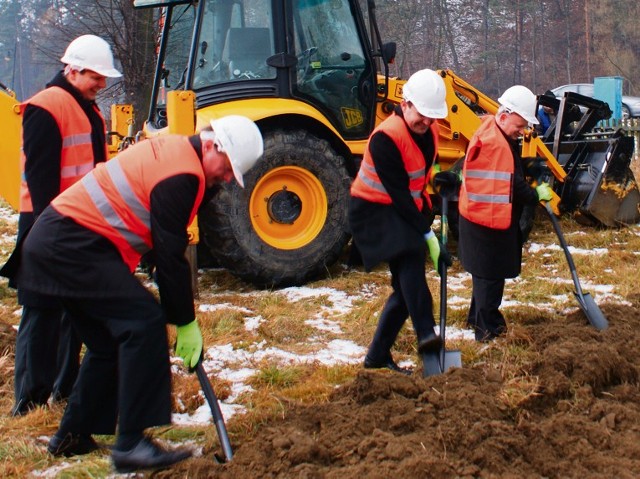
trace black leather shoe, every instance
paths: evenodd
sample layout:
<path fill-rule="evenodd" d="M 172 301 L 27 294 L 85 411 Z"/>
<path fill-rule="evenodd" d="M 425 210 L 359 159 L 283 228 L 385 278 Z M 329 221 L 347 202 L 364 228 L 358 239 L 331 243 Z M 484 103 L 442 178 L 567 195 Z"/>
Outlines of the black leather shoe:
<path fill-rule="evenodd" d="M 53 456 L 63 456 L 67 457 L 87 454 L 100 449 L 100 447 L 89 434 L 78 434 L 68 433 L 61 438 L 57 433 L 50 440 L 47 449 Z"/>
<path fill-rule="evenodd" d="M 148 438 L 144 437 L 133 448 L 124 451 L 116 449 L 112 450 L 112 459 L 114 467 L 118 473 L 125 473 L 147 468 L 160 468 L 168 466 L 188 458 L 193 454 L 191 452 L 183 449 L 173 450 L 166 450 L 157 445 Z"/>
<path fill-rule="evenodd" d="M 442 345 L 442 338 L 434 332 L 432 332 L 418 342 L 418 351 L 420 354 L 431 353 L 435 352 L 441 349 Z"/>
<path fill-rule="evenodd" d="M 364 363 L 364 369 L 387 369 L 403 374 L 408 375 L 412 375 L 412 370 L 407 368 L 402 368 L 397 365 L 390 356 L 386 361 L 377 362 L 370 359 L 369 356 L 365 356 Z"/>

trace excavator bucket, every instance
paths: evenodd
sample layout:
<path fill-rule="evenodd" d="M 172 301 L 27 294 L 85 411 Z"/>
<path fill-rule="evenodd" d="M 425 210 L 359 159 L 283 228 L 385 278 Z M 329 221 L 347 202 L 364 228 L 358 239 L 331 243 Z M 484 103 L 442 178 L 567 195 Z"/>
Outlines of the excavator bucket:
<path fill-rule="evenodd" d="M 612 138 L 575 143 L 568 142 L 562 145 L 558 161 L 564 166 L 571 181 L 566 181 L 560 192 L 563 204 L 571 210 L 575 208 L 577 220 L 583 224 L 596 225 L 601 224 L 609 227 L 613 227 L 637 223 L 640 219 L 640 192 L 630 168 L 630 162 L 633 156 L 634 142 L 633 138 L 615 134 Z"/>
<path fill-rule="evenodd" d="M 558 106 L 559 112 L 555 122 L 545 134 L 545 142 L 566 173 L 564 181 L 555 184 L 554 189 L 561 198 L 561 205 L 564 211 L 573 211 L 576 220 L 585 225 L 616 227 L 637 223 L 640 219 L 640 194 L 637 183 L 630 168 L 634 150 L 634 138 L 625 135 L 624 131 L 594 127 L 611 116 L 611 111 L 605 102 L 574 93 L 567 93 Z"/>
<path fill-rule="evenodd" d="M 0 127 L 2 132 L 3 138 L 0 142 L 0 197 L 4 198 L 17 212 L 19 205 L 19 191 L 20 181 L 19 158 L 21 139 L 21 119 L 16 110 L 18 103 L 13 92 L 0 83 Z"/>

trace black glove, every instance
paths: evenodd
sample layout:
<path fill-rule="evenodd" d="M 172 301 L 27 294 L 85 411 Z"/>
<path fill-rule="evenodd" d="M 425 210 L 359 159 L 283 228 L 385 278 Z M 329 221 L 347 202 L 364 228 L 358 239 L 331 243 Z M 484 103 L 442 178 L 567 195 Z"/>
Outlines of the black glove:
<path fill-rule="evenodd" d="M 441 277 L 443 272 L 448 267 L 452 266 L 452 258 L 445 246 L 440 243 L 440 250 L 439 261 L 438 259 L 439 265 L 438 272 Z"/>
<path fill-rule="evenodd" d="M 440 196 L 443 197 L 449 198 L 458 193 L 459 186 L 462 182 L 462 177 L 461 172 L 454 172 L 450 170 L 445 171 L 441 171 L 434 176 L 434 184 Z"/>
<path fill-rule="evenodd" d="M 455 173 L 450 170 L 442 171 L 438 173 L 434 176 L 434 180 L 436 185 L 445 186 L 458 186 L 461 182 L 461 173 Z"/>
<path fill-rule="evenodd" d="M 536 157 L 534 158 L 527 158 L 523 159 L 523 163 L 525 175 L 536 180 L 536 181 L 541 182 L 546 178 L 550 177 L 550 171 L 544 159 L 540 157 Z"/>

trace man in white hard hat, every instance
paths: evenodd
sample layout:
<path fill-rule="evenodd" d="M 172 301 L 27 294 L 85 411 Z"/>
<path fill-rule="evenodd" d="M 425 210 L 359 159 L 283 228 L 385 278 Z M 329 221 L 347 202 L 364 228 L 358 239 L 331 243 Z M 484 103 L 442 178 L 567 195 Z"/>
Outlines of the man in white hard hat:
<path fill-rule="evenodd" d="M 406 319 L 410 316 L 417 338 L 418 351 L 422 354 L 435 352 L 442 346 L 441 338 L 435 333 L 432 297 L 425 280 L 425 264 L 427 249 L 437 271 L 441 253 L 446 254 L 431 229 L 431 202 L 424 190 L 437 156 L 438 127 L 436 120 L 448 116 L 444 79 L 433 70 L 425 69 L 414 73 L 403 87 L 403 100 L 390 117 L 380 124 L 370 136 L 360 169 L 352 185 L 349 219 L 354 242 L 360 253 L 366 270 L 370 270 L 382 262 L 388 262 L 393 290 L 384 307 L 364 361 L 364 368 L 386 368 L 409 375 L 411 370 L 400 368 L 393 359 L 391 349 Z"/>
<path fill-rule="evenodd" d="M 17 278 L 20 284 L 36 292 L 53 296 L 63 304 L 87 349 L 80 371 L 58 430 L 49 442 L 48 451 L 56 456 L 85 454 L 98 448 L 91 434 L 114 434 L 117 426 L 118 434 L 112 453 L 113 464 L 118 472 L 166 466 L 187 458 L 190 451 L 163 449 L 143 434 L 146 428 L 171 423 L 171 378 L 166 323 L 177 326 L 176 353 L 190 369 L 196 366 L 202 353 L 202 337 L 195 316 L 190 268 L 185 256 L 188 241 L 187 228 L 197 212 L 207 187 L 234 180 L 242 186 L 244 175 L 263 153 L 263 140 L 257 125 L 245 116 L 228 116 L 210 122 L 212 129 L 193 136 L 169 135 L 144 140 L 125 150 L 107 163 L 98 166 L 80 181 L 58 196 L 40 216 L 22 244 L 19 257 L 13 254 L 1 273 Z M 141 256 L 152 253 L 161 302 L 132 275 Z"/>
<path fill-rule="evenodd" d="M 517 142 L 527 126 L 539 124 L 536 115 L 536 96 L 527 88 L 518 84 L 506 90 L 498 100 L 500 107 L 495 115 L 486 117 L 470 141 L 462 170 L 463 181 L 460 192 L 459 207 L 459 231 L 458 252 L 462 266 L 471 274 L 473 287 L 468 323 L 475 331 L 476 341 L 489 341 L 504 334 L 507 329 L 506 321 L 499 309 L 504 291 L 505 279 L 519 276 L 521 269 L 523 234 L 519 226 L 519 219 L 526 204 L 534 205 L 539 201 L 551 200 L 551 190 L 548 184 L 543 183 L 534 188 L 526 182 Z"/>
<path fill-rule="evenodd" d="M 21 104 L 23 139 L 21 162 L 22 172 L 18 242 L 53 198 L 77 181 L 97 164 L 107 159 L 104 119 L 95 102 L 97 93 L 105 87 L 107 77 L 121 77 L 120 73 L 114 68 L 111 50 L 107 42 L 95 35 L 83 35 L 70 43 L 61 59 L 65 66 L 43 90 Z M 81 343 L 55 300 L 19 287 L 18 298 L 23 308 L 16 344 L 15 367 L 15 402 L 11 415 L 22 415 L 37 406 L 45 405 L 52 394 L 55 400 L 67 399 L 78 372 L 78 361 Z"/>

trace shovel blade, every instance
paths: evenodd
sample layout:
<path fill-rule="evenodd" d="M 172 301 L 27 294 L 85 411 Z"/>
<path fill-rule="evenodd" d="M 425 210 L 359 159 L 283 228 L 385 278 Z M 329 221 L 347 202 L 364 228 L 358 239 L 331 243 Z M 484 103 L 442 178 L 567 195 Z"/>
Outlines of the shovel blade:
<path fill-rule="evenodd" d="M 422 354 L 423 368 L 423 377 L 427 377 L 444 373 L 451 368 L 461 368 L 462 366 L 461 351 L 457 350 L 450 351 L 445 351 L 443 356 L 444 358 L 444 365 L 442 361 L 442 351 L 432 352 Z"/>
<path fill-rule="evenodd" d="M 439 350 L 434 352 L 430 352 L 422 353 L 423 369 L 423 377 L 427 377 L 440 374 L 442 373 L 440 362 L 440 354 Z"/>
<path fill-rule="evenodd" d="M 445 351 L 444 360 L 444 372 L 448 371 L 451 368 L 461 368 L 462 364 L 461 351 L 459 350 L 452 350 L 448 351 Z"/>
<path fill-rule="evenodd" d="M 608 326 L 608 322 L 601 310 L 593 298 L 589 293 L 581 293 L 583 294 L 574 293 L 580 306 L 591 325 L 598 330 L 605 330 Z"/>

